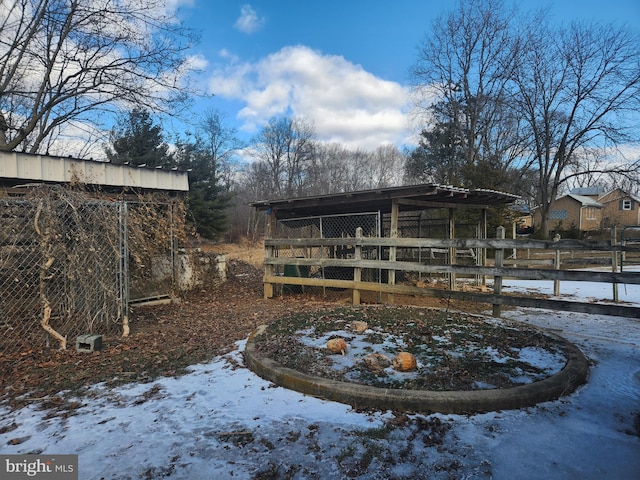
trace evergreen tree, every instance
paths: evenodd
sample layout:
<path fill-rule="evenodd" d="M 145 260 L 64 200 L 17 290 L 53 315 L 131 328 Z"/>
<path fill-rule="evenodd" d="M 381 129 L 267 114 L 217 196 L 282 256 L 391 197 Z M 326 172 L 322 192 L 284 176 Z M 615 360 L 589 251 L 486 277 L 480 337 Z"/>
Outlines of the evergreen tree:
<path fill-rule="evenodd" d="M 219 176 L 216 170 L 216 164 L 202 138 L 197 135 L 193 142 L 177 142 L 177 164 L 179 168 L 189 170 L 189 194 L 187 200 L 188 214 L 198 234 L 208 239 L 215 240 L 226 230 L 227 216 L 227 210 L 231 201 L 231 195 L 225 185 L 221 184 Z"/>
<path fill-rule="evenodd" d="M 161 126 L 154 124 L 150 114 L 145 108 L 135 108 L 122 120 L 120 125 L 112 130 L 110 136 L 110 144 L 105 148 L 105 152 L 110 162 L 118 164 L 144 165 L 152 167 L 171 167 L 175 165 L 174 159 L 164 138 Z"/>
<path fill-rule="evenodd" d="M 405 164 L 405 178 L 410 182 L 418 181 L 428 183 L 434 183 L 457 186 L 463 186 L 467 180 L 463 177 L 465 161 L 456 128 L 451 119 L 451 114 L 447 112 L 447 104 L 443 101 L 432 106 L 431 111 L 435 122 L 431 128 L 422 130 L 419 145 L 409 155 Z"/>

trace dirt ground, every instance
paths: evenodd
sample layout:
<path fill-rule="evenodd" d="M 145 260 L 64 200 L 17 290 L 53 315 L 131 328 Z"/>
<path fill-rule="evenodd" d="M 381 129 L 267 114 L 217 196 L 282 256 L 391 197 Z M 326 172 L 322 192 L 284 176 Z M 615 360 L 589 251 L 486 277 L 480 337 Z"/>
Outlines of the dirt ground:
<path fill-rule="evenodd" d="M 99 351 L 88 353 L 77 352 L 73 347 L 63 351 L 51 349 L 35 349 L 15 355 L 0 354 L 0 402 L 16 407 L 35 402 L 60 413 L 68 412 L 79 406 L 73 399 L 90 385 L 100 382 L 113 385 L 131 382 L 150 382 L 159 376 L 180 375 L 187 366 L 207 361 L 234 348 L 235 342 L 246 338 L 255 327 L 300 311 L 313 311 L 350 303 L 350 291 L 323 291 L 283 295 L 268 299 L 263 299 L 262 271 L 263 245 L 244 242 L 240 244 L 216 245 L 204 245 L 203 250 L 227 255 L 228 280 L 223 285 L 207 290 L 196 290 L 185 295 L 179 303 L 151 306 L 140 306 L 132 308 L 130 319 L 131 334 L 127 337 L 103 337 L 103 348 Z M 444 308 L 460 308 L 467 311 L 477 311 L 478 305 L 454 305 L 440 299 L 396 298 L 396 302 Z M 364 302 L 377 303 L 377 299 L 363 297 Z"/>

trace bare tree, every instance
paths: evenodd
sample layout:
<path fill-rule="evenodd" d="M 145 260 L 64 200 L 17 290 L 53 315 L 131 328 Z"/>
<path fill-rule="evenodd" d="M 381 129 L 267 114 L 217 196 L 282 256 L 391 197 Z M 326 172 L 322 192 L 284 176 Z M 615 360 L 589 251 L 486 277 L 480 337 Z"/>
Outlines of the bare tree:
<path fill-rule="evenodd" d="M 612 25 L 584 24 L 573 24 L 567 28 L 552 31 L 547 24 L 539 23 L 540 27 L 532 31 L 522 51 L 522 60 L 513 78 L 518 87 L 517 105 L 528 126 L 533 164 L 538 174 L 539 203 L 542 216 L 541 233 L 548 237 L 548 222 L 551 205 L 563 183 L 575 176 L 588 175 L 608 170 L 633 175 L 635 166 L 612 165 L 608 168 L 590 169 L 586 163 L 594 149 L 603 149 L 637 139 L 637 119 L 633 121 L 640 98 L 640 54 L 638 38 L 623 28 Z"/>
<path fill-rule="evenodd" d="M 349 164 L 348 160 L 350 153 L 344 146 L 338 143 L 333 143 L 329 144 L 316 144 L 314 151 L 315 153 L 311 161 L 308 169 L 309 187 L 307 194 L 312 195 L 319 195 L 343 192 L 346 187 L 349 174 Z"/>
<path fill-rule="evenodd" d="M 0 150 L 13 150 L 20 147 L 23 151 L 36 152 L 47 147 L 49 139 L 64 126 L 100 125 L 106 114 L 139 106 L 157 112 L 173 111 L 185 98 L 186 85 L 182 82 L 190 64 L 186 52 L 194 39 L 192 33 L 177 23 L 163 0 L 9 0 L 0 2 L 0 111 L 4 117 L 4 126 L 0 125 Z"/>
<path fill-rule="evenodd" d="M 395 145 L 384 145 L 379 147 L 369 154 L 368 166 L 362 173 L 368 184 L 367 188 L 371 189 L 388 187 L 399 185 L 402 180 L 405 157 Z"/>
<path fill-rule="evenodd" d="M 306 120 L 287 117 L 272 118 L 254 139 L 252 151 L 256 160 L 263 163 L 270 173 L 270 179 L 273 192 L 272 198 L 279 198 L 299 195 L 303 193 L 307 182 L 306 171 L 313 154 L 314 144 L 314 129 Z"/>
<path fill-rule="evenodd" d="M 239 138 L 236 129 L 225 124 L 225 114 L 215 109 L 211 109 L 206 111 L 202 120 L 199 125 L 203 143 L 204 143 L 204 149 L 208 155 L 211 164 L 212 176 L 228 189 L 231 185 L 235 169 L 234 159 L 238 152 L 240 150 L 246 146 Z"/>
<path fill-rule="evenodd" d="M 261 234 L 260 228 L 261 224 L 264 225 L 264 214 L 259 213 L 248 205 L 252 201 L 269 199 L 274 198 L 271 177 L 271 173 L 266 163 L 258 161 L 247 164 L 234 183 L 233 192 L 233 199 L 229 214 L 230 222 L 230 228 L 228 234 L 239 237 L 245 236 L 254 239 Z"/>
<path fill-rule="evenodd" d="M 469 174 L 473 179 L 473 168 L 479 163 L 488 161 L 497 162 L 507 165 L 519 158 L 522 148 L 517 117 L 509 112 L 511 92 L 509 83 L 512 71 L 516 67 L 520 52 L 520 44 L 511 27 L 511 22 L 515 12 L 505 12 L 503 0 L 468 0 L 460 2 L 452 12 L 436 19 L 430 31 L 418 48 L 418 58 L 412 73 L 416 91 L 417 107 L 423 111 L 426 118 L 431 118 L 435 108 L 440 116 L 438 121 L 449 126 Z"/>

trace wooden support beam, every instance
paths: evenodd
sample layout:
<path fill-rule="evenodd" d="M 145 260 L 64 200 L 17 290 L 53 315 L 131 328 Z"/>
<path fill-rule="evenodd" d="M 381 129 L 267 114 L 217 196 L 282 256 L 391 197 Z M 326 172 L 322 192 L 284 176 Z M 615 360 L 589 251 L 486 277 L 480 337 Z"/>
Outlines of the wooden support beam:
<path fill-rule="evenodd" d="M 398 236 L 398 226 L 399 208 L 399 204 L 397 199 L 393 199 L 392 203 L 390 225 L 390 238 L 395 240 Z M 389 262 L 396 262 L 397 248 L 394 244 L 393 246 L 390 246 L 389 253 Z M 395 285 L 395 270 L 388 270 L 388 285 Z M 393 293 L 388 293 L 388 299 L 389 303 L 393 304 L 394 302 Z"/>

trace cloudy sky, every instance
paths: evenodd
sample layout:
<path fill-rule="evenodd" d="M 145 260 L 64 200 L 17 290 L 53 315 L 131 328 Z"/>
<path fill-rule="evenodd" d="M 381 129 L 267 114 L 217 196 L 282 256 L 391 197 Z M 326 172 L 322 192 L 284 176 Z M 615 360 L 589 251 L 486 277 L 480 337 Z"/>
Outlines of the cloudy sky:
<path fill-rule="evenodd" d="M 409 70 L 416 59 L 416 47 L 424 37 L 434 19 L 452 8 L 454 1 L 420 0 L 333 0 L 311 1 L 289 0 L 174 0 L 181 4 L 179 14 L 187 26 L 201 31 L 202 39 L 194 54 L 202 70 L 198 82 L 214 97 L 199 102 L 198 108 L 216 108 L 224 113 L 228 122 L 249 140 L 273 115 L 290 115 L 303 117 L 312 122 L 320 140 L 339 142 L 349 147 L 373 148 L 387 143 L 404 144 L 411 143 L 413 129 L 410 121 Z M 635 26 L 640 25 L 640 3 L 636 0 L 556 0 L 552 2 L 533 0 L 523 3 L 527 9 L 548 6 L 556 21 L 587 20 L 620 21 Z"/>

